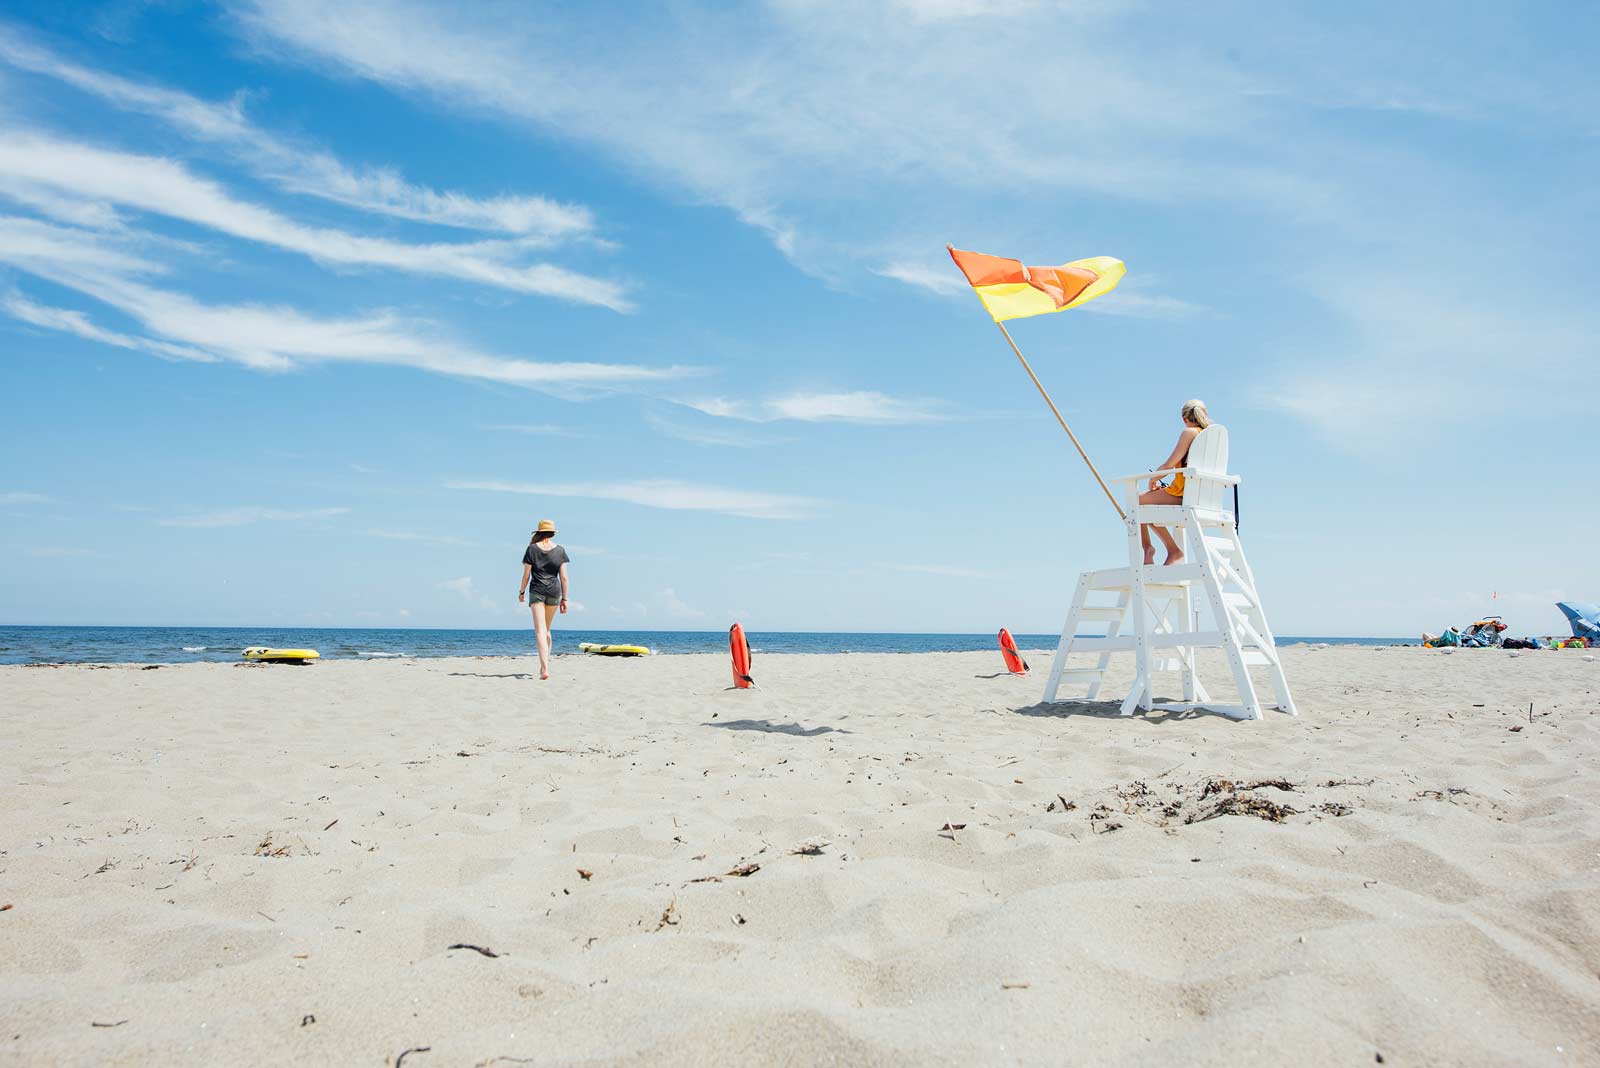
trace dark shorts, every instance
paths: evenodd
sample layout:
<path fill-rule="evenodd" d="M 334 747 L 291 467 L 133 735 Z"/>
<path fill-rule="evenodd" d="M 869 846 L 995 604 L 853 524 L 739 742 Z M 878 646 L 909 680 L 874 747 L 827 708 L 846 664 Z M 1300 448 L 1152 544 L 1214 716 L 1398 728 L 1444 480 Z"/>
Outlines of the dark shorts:
<path fill-rule="evenodd" d="M 551 606 L 558 606 L 562 598 L 559 590 L 547 593 L 542 593 L 531 588 L 528 592 L 530 606 L 539 603 Z"/>

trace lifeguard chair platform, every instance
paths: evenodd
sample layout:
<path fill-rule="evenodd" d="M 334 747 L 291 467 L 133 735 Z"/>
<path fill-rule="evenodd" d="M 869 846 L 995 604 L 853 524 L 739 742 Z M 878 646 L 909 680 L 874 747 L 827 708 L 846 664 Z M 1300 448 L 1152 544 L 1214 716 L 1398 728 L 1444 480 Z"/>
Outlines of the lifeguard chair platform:
<path fill-rule="evenodd" d="M 1274 707 L 1294 716 L 1296 712 L 1256 584 L 1238 534 L 1234 490 L 1240 479 L 1227 473 L 1228 439 L 1226 427 L 1213 424 L 1198 434 L 1190 446 L 1186 467 L 1114 479 L 1125 487 L 1128 566 L 1082 572 L 1049 674 L 1042 700 L 1054 703 L 1063 684 L 1086 685 L 1088 700 L 1097 700 L 1112 654 L 1132 652 L 1135 658 L 1135 679 L 1120 712 L 1206 708 L 1236 719 L 1262 719 L 1262 704 L 1248 669 L 1253 665 L 1265 666 L 1275 694 Z M 1214 702 L 1197 675 L 1195 650 L 1218 647 L 1224 651 L 1238 696 L 1237 704 Z M 1165 527 L 1185 546 L 1183 562 L 1173 566 L 1144 564 L 1139 526 L 1146 523 Z M 1170 505 L 1140 505 L 1140 484 L 1155 475 L 1184 475 L 1183 499 Z M 1152 683 L 1157 671 L 1175 671 L 1181 675 L 1182 701 L 1154 701 Z M 1079 634 L 1083 624 L 1104 624 L 1103 633 Z M 1094 655 L 1093 665 L 1081 663 L 1084 654 Z"/>

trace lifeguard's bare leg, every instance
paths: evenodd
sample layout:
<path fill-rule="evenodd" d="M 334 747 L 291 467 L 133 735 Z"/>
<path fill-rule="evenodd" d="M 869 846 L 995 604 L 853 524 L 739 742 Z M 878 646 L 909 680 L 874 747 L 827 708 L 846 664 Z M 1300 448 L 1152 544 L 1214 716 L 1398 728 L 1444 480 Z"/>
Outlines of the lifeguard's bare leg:
<path fill-rule="evenodd" d="M 1150 530 L 1153 529 L 1167 550 L 1165 564 L 1174 565 L 1183 562 L 1184 554 L 1166 528 L 1151 524 L 1141 524 L 1141 540 L 1146 564 L 1153 563 L 1154 551 L 1150 539 Z M 1162 489 L 1146 491 L 1139 499 L 1140 505 L 1160 505 L 1171 506 L 1181 503 L 1180 499 L 1173 496 Z"/>

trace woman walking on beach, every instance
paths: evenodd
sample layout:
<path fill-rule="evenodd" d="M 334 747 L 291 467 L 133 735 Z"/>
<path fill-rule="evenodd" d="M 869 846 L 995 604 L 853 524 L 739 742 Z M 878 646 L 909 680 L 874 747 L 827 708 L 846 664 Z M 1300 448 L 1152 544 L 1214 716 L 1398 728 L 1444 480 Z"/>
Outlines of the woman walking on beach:
<path fill-rule="evenodd" d="M 523 569 L 518 598 L 520 604 L 528 596 L 535 627 L 541 680 L 548 680 L 552 641 L 551 626 L 557 612 L 564 613 L 568 611 L 568 556 L 564 548 L 554 542 L 556 528 L 551 520 L 540 520 L 523 557 Z"/>
<path fill-rule="evenodd" d="M 1197 398 L 1184 402 L 1180 413 L 1183 425 L 1179 438 L 1168 458 L 1155 469 L 1159 471 L 1186 466 L 1190 447 L 1200 432 L 1211 424 L 1204 402 Z M 1149 490 L 1140 497 L 1139 503 L 1147 505 L 1174 505 L 1182 502 L 1185 479 L 1182 473 L 1172 475 L 1170 483 L 1163 484 L 1161 476 L 1154 476 L 1150 479 Z M 1155 532 L 1167 550 L 1164 565 L 1175 565 L 1183 562 L 1184 554 L 1166 528 L 1154 525 Z M 1151 540 L 1152 524 L 1143 524 L 1140 529 L 1145 565 L 1154 563 L 1154 550 Z"/>

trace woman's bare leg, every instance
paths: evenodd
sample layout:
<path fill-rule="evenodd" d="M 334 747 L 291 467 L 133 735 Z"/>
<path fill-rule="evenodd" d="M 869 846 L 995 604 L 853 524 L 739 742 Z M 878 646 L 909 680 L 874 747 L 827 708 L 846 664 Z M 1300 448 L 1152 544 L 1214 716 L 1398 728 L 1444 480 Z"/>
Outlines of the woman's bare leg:
<path fill-rule="evenodd" d="M 1153 529 L 1167 550 L 1165 565 L 1173 565 L 1183 562 L 1184 554 L 1166 528 L 1152 524 L 1141 524 L 1141 536 L 1145 564 L 1153 563 L 1154 553 L 1148 532 Z M 1146 492 L 1138 499 L 1141 505 L 1162 505 L 1169 506 L 1178 504 L 1181 500 L 1160 489 Z"/>
<path fill-rule="evenodd" d="M 553 622 L 559 611 L 559 605 L 543 605 L 546 638 L 551 657 L 553 657 Z M 546 669 L 546 677 L 548 677 L 548 669 Z"/>
<path fill-rule="evenodd" d="M 536 633 L 536 642 L 540 664 L 540 677 L 543 681 L 549 678 L 549 663 L 551 648 L 551 638 L 548 618 L 543 604 L 536 602 L 531 605 L 531 609 Z"/>

